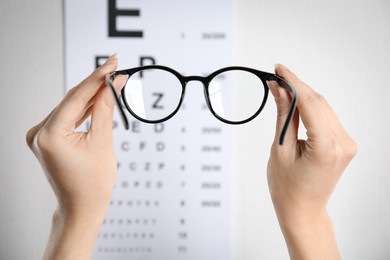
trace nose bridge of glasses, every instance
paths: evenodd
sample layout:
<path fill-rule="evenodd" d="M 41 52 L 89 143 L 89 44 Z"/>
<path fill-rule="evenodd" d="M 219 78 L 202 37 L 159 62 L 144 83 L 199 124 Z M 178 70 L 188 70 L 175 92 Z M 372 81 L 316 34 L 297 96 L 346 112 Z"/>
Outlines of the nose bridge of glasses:
<path fill-rule="evenodd" d="M 196 76 L 184 76 L 182 80 L 183 80 L 184 85 L 186 85 L 187 86 L 189 82 L 194 81 L 199 83 L 195 83 L 195 85 L 200 84 L 202 87 L 203 85 L 203 93 L 206 100 L 206 102 L 209 106 L 209 102 L 207 92 L 207 85 L 209 80 L 208 77 Z M 193 98 L 197 96 L 199 92 L 195 91 L 194 93 L 193 91 L 191 95 Z M 189 90 L 185 91 L 188 92 L 188 91 Z"/>
<path fill-rule="evenodd" d="M 184 76 L 184 81 L 186 84 L 191 81 L 199 81 L 204 85 L 206 84 L 207 80 L 207 78 L 206 77 L 198 76 L 186 76 L 185 78 Z"/>

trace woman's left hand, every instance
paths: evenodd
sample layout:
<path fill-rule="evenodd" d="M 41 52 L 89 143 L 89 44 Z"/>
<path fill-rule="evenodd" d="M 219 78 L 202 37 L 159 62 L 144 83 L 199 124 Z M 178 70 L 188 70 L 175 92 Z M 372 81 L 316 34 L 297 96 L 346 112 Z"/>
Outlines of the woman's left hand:
<path fill-rule="evenodd" d="M 105 76 L 117 68 L 117 58 L 114 54 L 100 67 L 78 85 L 69 91 L 60 104 L 40 123 L 29 130 L 26 137 L 29 146 L 41 164 L 48 180 L 58 200 L 58 206 L 54 216 L 51 236 L 44 256 L 51 259 L 57 251 L 52 249 L 59 249 L 55 242 L 61 242 L 60 248 L 68 245 L 68 253 L 73 251 L 85 243 L 84 247 L 90 248 L 88 254 L 92 252 L 97 233 L 107 210 L 113 189 L 116 173 L 116 162 L 113 149 L 112 124 L 115 103 L 111 91 L 104 83 Z M 91 116 L 91 125 L 88 132 L 75 132 L 76 128 L 89 116 Z M 125 77 L 117 77 L 115 84 L 118 92 L 124 84 Z M 76 253 L 73 259 L 79 259 L 81 255 Z M 85 230 L 77 230 L 78 226 Z M 88 228 L 90 233 L 92 237 L 88 236 Z M 87 247 L 92 243 L 92 248 Z M 73 228 L 77 229 L 70 232 Z M 71 246 L 73 242 L 77 243 Z"/>

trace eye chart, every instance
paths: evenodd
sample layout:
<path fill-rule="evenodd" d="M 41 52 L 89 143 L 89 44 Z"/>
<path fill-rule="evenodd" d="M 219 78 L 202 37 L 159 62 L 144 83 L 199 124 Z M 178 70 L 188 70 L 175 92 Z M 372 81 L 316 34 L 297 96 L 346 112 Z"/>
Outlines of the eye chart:
<path fill-rule="evenodd" d="M 93 259 L 214 259 L 229 259 L 230 245 L 230 218 L 231 128 L 213 117 L 206 105 L 201 83 L 191 81 L 187 86 L 183 104 L 178 113 L 171 120 L 158 124 L 146 124 L 136 120 L 126 111 L 130 124 L 130 129 L 126 131 L 116 110 L 113 125 L 114 143 L 118 169 L 116 185 L 107 215 L 99 233 Z M 206 75 L 222 67 L 231 65 L 231 42 L 232 0 L 167 0 L 163 1 L 125 0 L 64 0 L 65 33 L 66 89 L 72 88 L 116 51 L 119 59 L 119 70 L 144 65 L 157 64 L 169 66 L 185 75 Z M 80 128 L 88 129 L 88 122 Z"/>

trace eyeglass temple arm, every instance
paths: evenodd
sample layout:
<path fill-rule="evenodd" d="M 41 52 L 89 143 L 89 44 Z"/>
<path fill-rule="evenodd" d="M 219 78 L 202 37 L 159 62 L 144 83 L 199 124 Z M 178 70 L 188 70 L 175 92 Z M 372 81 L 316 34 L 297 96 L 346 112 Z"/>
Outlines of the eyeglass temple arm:
<path fill-rule="evenodd" d="M 284 88 L 290 92 L 292 98 L 291 103 L 287 117 L 279 137 L 279 145 L 283 144 L 286 133 L 293 117 L 295 112 L 297 101 L 297 93 L 294 86 L 286 81 L 280 77 L 276 75 L 274 80 L 276 80 L 280 86 Z"/>
<path fill-rule="evenodd" d="M 116 103 L 119 110 L 119 113 L 126 130 L 130 129 L 129 128 L 129 123 L 122 106 L 119 98 L 115 90 L 113 83 L 113 81 L 118 74 L 117 72 L 112 72 L 114 73 L 108 74 L 106 75 L 105 80 L 106 85 L 110 88 L 114 97 Z"/>

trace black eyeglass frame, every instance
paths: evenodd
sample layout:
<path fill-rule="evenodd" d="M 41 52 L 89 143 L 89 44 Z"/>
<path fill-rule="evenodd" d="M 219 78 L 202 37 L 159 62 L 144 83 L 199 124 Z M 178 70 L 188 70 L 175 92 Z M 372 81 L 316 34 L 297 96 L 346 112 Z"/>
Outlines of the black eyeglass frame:
<path fill-rule="evenodd" d="M 297 94 L 294 86 L 277 75 L 246 67 L 236 66 L 225 67 L 214 72 L 205 77 L 199 76 L 184 76 L 175 70 L 166 66 L 156 65 L 147 65 L 149 66 L 144 66 L 115 71 L 110 74 L 106 75 L 105 81 L 107 86 L 111 89 L 119 110 L 121 118 L 126 129 L 129 129 L 129 123 L 118 96 L 114 88 L 113 83 L 114 79 L 119 75 L 126 75 L 130 78 L 134 74 L 143 70 L 154 69 L 163 70 L 175 75 L 182 85 L 182 93 L 178 104 L 175 110 L 167 116 L 158 120 L 147 120 L 138 116 L 129 106 L 126 100 L 125 91 L 126 86 L 122 88 L 121 95 L 124 102 L 123 103 L 132 116 L 141 121 L 147 123 L 154 123 L 154 124 L 163 122 L 174 116 L 179 110 L 185 95 L 186 84 L 191 81 L 199 81 L 203 83 L 206 102 L 209 109 L 214 116 L 221 121 L 228 124 L 234 124 L 234 125 L 246 123 L 252 120 L 260 114 L 266 103 L 268 96 L 269 89 L 266 82 L 269 81 L 275 81 L 282 87 L 289 91 L 292 99 L 287 117 L 279 137 L 279 144 L 283 145 L 284 138 L 295 111 L 297 102 Z M 239 121 L 229 121 L 219 116 L 212 107 L 209 95 L 209 84 L 216 76 L 224 72 L 233 70 L 239 70 L 249 72 L 257 76 L 262 81 L 264 88 L 264 95 L 263 100 L 258 110 L 252 116 L 247 119 Z"/>

